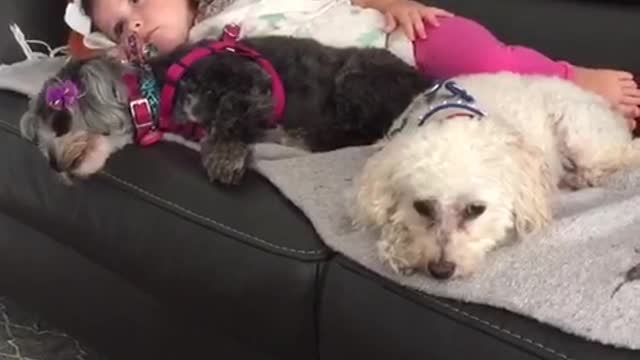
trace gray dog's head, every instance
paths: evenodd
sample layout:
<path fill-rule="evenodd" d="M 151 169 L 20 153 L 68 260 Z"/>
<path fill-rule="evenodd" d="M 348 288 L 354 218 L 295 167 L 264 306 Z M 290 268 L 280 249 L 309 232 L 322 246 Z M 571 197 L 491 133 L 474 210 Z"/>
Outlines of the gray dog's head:
<path fill-rule="evenodd" d="M 48 80 L 39 94 L 30 101 L 29 107 L 20 122 L 22 135 L 37 144 L 53 169 L 67 179 L 86 177 L 99 171 L 112 153 L 132 141 L 133 130 L 127 100 L 127 91 L 122 79 L 126 67 L 113 60 L 102 57 L 86 61 L 71 61 L 53 78 Z"/>

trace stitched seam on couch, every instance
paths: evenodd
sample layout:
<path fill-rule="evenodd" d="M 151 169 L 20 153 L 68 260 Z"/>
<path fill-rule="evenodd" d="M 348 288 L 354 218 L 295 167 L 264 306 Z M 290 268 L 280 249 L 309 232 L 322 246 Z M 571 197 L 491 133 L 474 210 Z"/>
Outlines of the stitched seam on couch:
<path fill-rule="evenodd" d="M 190 210 L 161 197 L 141 188 L 105 171 L 100 172 L 100 173 L 113 180 L 141 194 L 158 202 L 167 207 L 171 208 L 175 211 L 181 212 L 200 221 L 219 228 L 227 232 L 250 240 L 262 245 L 279 251 L 304 255 L 321 255 L 325 254 L 325 250 L 307 250 L 295 249 L 283 246 L 273 244 L 265 240 L 236 229 Z M 19 129 L 4 120 L 0 120 L 0 125 L 21 138 Z"/>
<path fill-rule="evenodd" d="M 493 329 L 540 349 L 548 352 L 564 360 L 574 360 L 574 359 L 560 352 L 542 344 L 525 336 L 516 333 L 492 323 L 490 321 L 482 319 L 465 311 L 420 292 L 418 295 L 432 301 L 445 308 L 463 316 L 469 319 L 480 323 Z"/>
<path fill-rule="evenodd" d="M 204 222 L 222 229 L 233 234 L 241 236 L 261 244 L 278 250 L 297 254 L 310 255 L 317 255 L 324 254 L 325 250 L 300 250 L 274 244 L 259 238 L 223 224 L 203 215 L 199 214 L 141 188 L 105 171 L 101 171 L 100 173 L 117 182 L 127 187 L 168 207 Z"/>
<path fill-rule="evenodd" d="M 471 314 L 452 305 L 446 303 L 432 296 L 419 291 L 407 288 L 393 289 L 383 286 L 385 290 L 397 293 L 400 292 L 408 292 L 413 295 L 417 295 L 435 304 L 436 306 L 444 308 L 446 315 L 446 310 L 452 311 L 457 314 L 491 329 L 499 332 L 512 338 L 544 351 L 554 356 L 559 359 L 566 360 L 577 360 L 559 351 L 553 349 L 525 336 L 516 333 Z M 382 279 L 396 286 L 402 286 L 384 277 L 365 268 L 369 278 L 373 276 Z M 362 269 L 351 269 L 353 265 L 345 264 L 339 261 L 339 265 L 350 271 L 357 271 Z M 356 264 L 361 268 L 360 265 L 349 258 L 345 258 L 351 263 Z"/>
<path fill-rule="evenodd" d="M 7 122 L 3 120 L 0 120 L 0 125 L 7 130 L 15 135 L 21 136 L 19 128 L 15 127 L 14 125 Z"/>

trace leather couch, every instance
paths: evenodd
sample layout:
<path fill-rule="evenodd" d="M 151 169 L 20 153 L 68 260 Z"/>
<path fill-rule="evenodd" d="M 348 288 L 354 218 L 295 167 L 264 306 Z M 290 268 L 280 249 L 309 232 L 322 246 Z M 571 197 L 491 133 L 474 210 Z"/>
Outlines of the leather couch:
<path fill-rule="evenodd" d="M 6 91 L 0 94 L 0 293 L 13 297 L 114 359 L 178 359 L 199 358 L 272 359 L 371 359 L 505 359 L 609 360 L 638 359 L 640 352 L 613 348 L 572 336 L 546 325 L 501 310 L 436 298 L 403 288 L 372 273 L 326 247 L 303 215 L 262 178 L 252 173 L 240 188 L 230 189 L 208 184 L 194 152 L 168 143 L 144 150 L 130 148 L 116 156 L 103 175 L 71 188 L 57 182 L 34 146 L 19 138 L 17 124 L 27 99 Z M 587 0 L 440 0 L 435 4 L 463 15 L 476 18 L 508 42 L 531 45 L 553 56 L 586 65 L 640 70 L 639 5 Z M 45 40 L 60 45 L 68 36 L 61 19 L 65 0 L 1 1 L 0 62 L 12 62 L 22 57 L 6 26 L 10 22 L 18 22 L 29 38 Z"/>

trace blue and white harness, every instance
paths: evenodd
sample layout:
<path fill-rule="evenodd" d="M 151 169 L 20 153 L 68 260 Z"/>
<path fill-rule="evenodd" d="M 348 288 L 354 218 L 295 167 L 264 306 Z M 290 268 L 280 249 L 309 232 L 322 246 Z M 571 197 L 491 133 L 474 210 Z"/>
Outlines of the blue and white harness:
<path fill-rule="evenodd" d="M 478 108 L 474 98 L 470 94 L 454 81 L 450 80 L 446 80 L 437 82 L 430 88 L 425 91 L 421 96 L 420 103 L 425 102 L 429 105 L 424 113 L 420 117 L 410 116 L 412 112 L 410 108 L 391 128 L 388 133 L 389 137 L 393 136 L 409 127 L 419 127 L 423 125 L 434 118 L 445 119 L 460 115 L 464 115 L 475 118 L 481 118 L 487 115 L 485 112 Z M 408 122 L 413 119 L 413 125 Z"/>

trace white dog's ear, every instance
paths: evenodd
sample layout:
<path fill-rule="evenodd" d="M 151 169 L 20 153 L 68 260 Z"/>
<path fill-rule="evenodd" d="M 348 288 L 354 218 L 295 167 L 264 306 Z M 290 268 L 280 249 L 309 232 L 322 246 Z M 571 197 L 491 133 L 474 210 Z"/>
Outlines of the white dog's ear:
<path fill-rule="evenodd" d="M 514 214 L 515 218 L 515 227 L 519 237 L 540 231 L 550 223 L 552 218 L 551 199 L 554 187 L 549 169 L 541 149 L 526 143 L 520 137 L 512 144 L 511 155 L 515 158 L 514 170 L 518 175 L 510 179 L 512 188 L 515 192 Z"/>
<path fill-rule="evenodd" d="M 355 223 L 362 226 L 371 226 L 380 227 L 388 223 L 392 213 L 397 206 L 397 199 L 391 183 L 395 163 L 377 153 L 372 156 L 366 163 L 360 174 L 354 181 L 354 187 L 350 206 L 351 214 Z"/>

